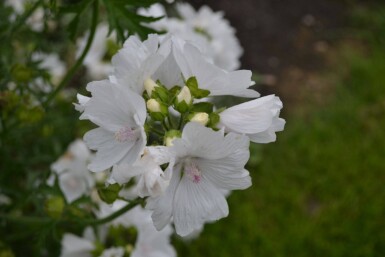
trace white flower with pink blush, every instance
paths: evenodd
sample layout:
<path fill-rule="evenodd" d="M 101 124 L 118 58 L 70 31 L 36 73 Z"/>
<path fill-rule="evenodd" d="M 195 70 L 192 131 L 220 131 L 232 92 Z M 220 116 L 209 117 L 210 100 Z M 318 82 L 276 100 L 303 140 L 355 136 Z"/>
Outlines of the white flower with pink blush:
<path fill-rule="evenodd" d="M 205 222 L 214 221 L 227 216 L 229 211 L 226 199 L 221 189 L 234 190 L 247 188 L 252 185 L 249 173 L 244 167 L 249 158 L 249 142 L 248 137 L 232 133 L 225 135 L 223 131 L 215 131 L 195 122 L 190 122 L 184 127 L 181 138 L 174 139 L 173 144 L 169 149 L 172 155 L 170 163 L 166 171 L 172 174 L 170 184 L 164 194 L 155 198 L 149 198 L 146 208 L 153 210 L 152 219 L 156 227 L 159 231 L 173 220 L 177 234 L 185 236 L 202 227 Z"/>

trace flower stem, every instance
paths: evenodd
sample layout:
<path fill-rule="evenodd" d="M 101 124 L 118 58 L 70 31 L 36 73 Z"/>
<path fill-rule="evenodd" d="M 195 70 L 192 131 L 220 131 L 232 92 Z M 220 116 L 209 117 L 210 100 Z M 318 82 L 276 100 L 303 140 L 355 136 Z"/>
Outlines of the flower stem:
<path fill-rule="evenodd" d="M 98 0 L 94 0 L 93 5 L 93 11 L 91 27 L 89 36 L 85 47 L 80 57 L 67 73 L 66 75 L 61 82 L 52 93 L 48 96 L 46 100 L 43 104 L 44 107 L 47 107 L 48 105 L 53 99 L 69 82 L 77 71 L 81 66 L 83 62 L 83 61 L 88 53 L 93 41 L 97 25 L 99 8 Z"/>
<path fill-rule="evenodd" d="M 136 206 L 142 203 L 144 199 L 138 198 L 134 200 L 133 200 L 128 204 L 124 207 L 115 212 L 108 216 L 101 219 L 94 220 L 80 221 L 88 225 L 99 225 L 107 223 L 113 220 L 122 215 Z"/>

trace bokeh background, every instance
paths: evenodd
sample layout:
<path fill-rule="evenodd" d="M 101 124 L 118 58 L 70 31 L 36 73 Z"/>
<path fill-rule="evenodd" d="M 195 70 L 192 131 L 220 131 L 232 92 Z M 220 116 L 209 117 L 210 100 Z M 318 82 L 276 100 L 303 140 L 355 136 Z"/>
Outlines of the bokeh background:
<path fill-rule="evenodd" d="M 385 256 L 385 42 L 385 5 L 384 1 L 270 0 L 207 0 L 190 1 L 197 9 L 204 4 L 216 11 L 222 10 L 235 28 L 243 48 L 242 67 L 253 70 L 258 76 L 257 90 L 264 95 L 274 93 L 282 99 L 284 106 L 282 115 L 287 121 L 285 131 L 278 134 L 277 142 L 266 145 L 253 145 L 251 159 L 248 166 L 253 180 L 253 186 L 247 190 L 235 192 L 229 197 L 230 217 L 206 226 L 199 238 L 187 243 L 175 240 L 180 256 Z"/>
<path fill-rule="evenodd" d="M 262 95 L 275 94 L 281 98 L 284 105 L 282 116 L 287 121 L 285 130 L 277 134 L 277 142 L 264 145 L 252 144 L 251 158 L 247 167 L 253 179 L 253 186 L 246 190 L 233 192 L 229 197 L 230 216 L 205 227 L 199 237 L 185 242 L 174 235 L 173 242 L 180 257 L 255 257 L 326 257 L 385 257 L 385 4 L 384 0 L 198 0 L 190 0 L 196 8 L 207 5 L 215 11 L 222 11 L 235 29 L 244 51 L 241 68 L 253 70 L 257 83 L 255 87 Z M 4 207 L 0 211 L 9 210 L 16 215 L 45 216 L 47 195 L 61 193 L 44 189 L 36 189 L 36 180 L 44 181 L 50 174 L 49 165 L 65 152 L 68 144 L 76 138 L 81 138 L 90 128 L 90 124 L 79 120 L 79 115 L 66 97 L 60 94 L 50 106 L 42 108 L 29 108 L 27 98 L 14 94 L 0 93 L 0 112 L 8 115 L 0 118 L 9 121 L 0 134 L 0 189 L 14 200 L 16 206 Z M 3 243 L 9 244 L 17 256 L 41 256 L 41 247 L 49 250 L 44 256 L 58 256 L 60 252 L 60 235 L 66 231 L 52 223 L 43 228 L 33 222 L 20 223 L 0 221 L 0 257 Z M 23 66 L 19 66 L 8 41 L 0 41 L 0 64 L 11 59 L 9 67 L 0 67 L 0 82 L 14 76 L 23 78 L 31 76 Z M 74 56 L 67 56 L 61 48 L 69 38 L 49 37 L 64 28 L 59 28 L 41 40 L 42 49 L 58 52 L 67 59 L 69 66 L 73 65 Z M 24 38 L 29 37 L 33 43 L 40 41 L 28 30 L 21 28 L 14 38 L 21 44 L 13 47 L 30 51 L 36 47 Z M 73 76 L 67 88 L 85 94 L 84 67 Z M 89 18 L 86 14 L 79 27 L 87 28 Z M 0 19 L 0 31 L 4 28 Z"/>

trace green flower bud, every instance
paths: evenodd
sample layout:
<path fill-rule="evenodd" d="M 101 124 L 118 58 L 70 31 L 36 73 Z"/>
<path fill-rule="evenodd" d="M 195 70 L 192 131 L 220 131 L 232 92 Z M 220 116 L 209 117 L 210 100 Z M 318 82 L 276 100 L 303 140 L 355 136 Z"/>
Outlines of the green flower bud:
<path fill-rule="evenodd" d="M 54 196 L 46 200 L 45 205 L 45 210 L 48 215 L 49 216 L 53 218 L 60 218 L 63 212 L 65 205 L 64 199 L 62 197 L 58 196 Z"/>

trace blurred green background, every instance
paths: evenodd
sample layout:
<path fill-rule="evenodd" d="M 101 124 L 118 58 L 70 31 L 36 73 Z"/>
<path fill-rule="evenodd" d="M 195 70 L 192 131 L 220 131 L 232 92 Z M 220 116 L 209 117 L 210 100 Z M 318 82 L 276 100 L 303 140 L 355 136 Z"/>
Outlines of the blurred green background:
<path fill-rule="evenodd" d="M 242 64 L 262 75 L 256 89 L 265 94 L 274 93 L 282 98 L 284 105 L 283 117 L 287 120 L 285 131 L 278 134 L 277 142 L 266 145 L 253 145 L 251 159 L 248 166 L 253 180 L 253 186 L 245 191 L 235 192 L 229 197 L 230 213 L 229 217 L 213 224 L 207 224 L 199 238 L 189 242 L 175 240 L 180 256 L 351 256 L 385 256 L 385 51 L 385 3 L 381 1 L 291 1 L 240 1 L 239 5 L 228 1 L 196 1 L 196 6 L 205 3 L 224 10 L 236 27 L 245 51 Z M 243 23 L 255 18 L 255 27 Z"/>

